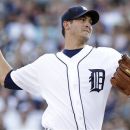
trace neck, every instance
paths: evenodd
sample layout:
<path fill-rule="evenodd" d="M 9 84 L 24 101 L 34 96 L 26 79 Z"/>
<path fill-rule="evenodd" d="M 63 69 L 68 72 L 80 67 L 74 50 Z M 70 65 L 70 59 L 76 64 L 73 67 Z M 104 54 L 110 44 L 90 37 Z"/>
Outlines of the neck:
<path fill-rule="evenodd" d="M 74 38 L 70 37 L 72 38 L 66 37 L 65 40 L 65 47 L 63 48 L 70 50 L 76 49 L 83 48 L 85 44 L 85 41 L 80 39 Z"/>

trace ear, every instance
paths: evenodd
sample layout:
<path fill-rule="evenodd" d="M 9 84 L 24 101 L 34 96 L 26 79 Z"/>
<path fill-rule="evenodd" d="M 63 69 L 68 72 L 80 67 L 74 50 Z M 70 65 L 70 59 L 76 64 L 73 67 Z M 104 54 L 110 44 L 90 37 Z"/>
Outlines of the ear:
<path fill-rule="evenodd" d="M 70 28 L 70 22 L 68 21 L 64 21 L 63 24 L 65 30 L 69 30 Z"/>

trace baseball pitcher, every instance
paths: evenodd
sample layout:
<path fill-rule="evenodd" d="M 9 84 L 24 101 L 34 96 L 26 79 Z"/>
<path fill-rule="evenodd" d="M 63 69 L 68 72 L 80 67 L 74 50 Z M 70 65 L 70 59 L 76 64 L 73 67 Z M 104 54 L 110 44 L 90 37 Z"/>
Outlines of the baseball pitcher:
<path fill-rule="evenodd" d="M 102 126 L 105 108 L 108 96 L 112 86 L 116 86 L 120 90 L 127 95 L 130 95 L 130 58 L 126 55 L 122 55 L 118 52 L 111 48 L 99 47 L 97 48 L 87 45 L 87 42 L 91 36 L 93 28 L 93 25 L 97 23 L 99 19 L 99 13 L 94 10 L 89 10 L 85 7 L 81 6 L 75 6 L 68 9 L 63 15 L 61 19 L 62 29 L 62 33 L 64 37 L 65 41 L 65 45 L 63 50 L 54 54 L 46 54 L 40 57 L 34 62 L 16 70 L 11 67 L 3 57 L 2 53 L 0 53 L 0 84 L 6 88 L 13 89 L 17 90 L 22 89 L 30 93 L 40 95 L 47 101 L 48 107 L 44 114 L 42 118 L 42 124 L 46 129 L 55 130 L 101 130 Z"/>

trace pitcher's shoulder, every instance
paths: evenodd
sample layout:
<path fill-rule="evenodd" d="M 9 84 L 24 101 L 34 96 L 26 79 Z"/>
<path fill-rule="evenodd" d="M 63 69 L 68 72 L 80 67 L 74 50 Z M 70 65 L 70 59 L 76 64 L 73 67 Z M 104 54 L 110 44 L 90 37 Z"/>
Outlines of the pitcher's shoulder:
<path fill-rule="evenodd" d="M 103 58 L 107 59 L 111 59 L 115 60 L 113 59 L 119 60 L 121 58 L 122 54 L 116 50 L 112 48 L 108 47 L 98 47 L 93 49 L 93 54 L 97 56 L 95 57 L 99 57 L 105 59 Z"/>
<path fill-rule="evenodd" d="M 42 55 L 38 58 L 45 59 L 50 59 L 55 57 L 55 53 L 47 53 Z"/>
<path fill-rule="evenodd" d="M 112 55 L 115 54 L 120 55 L 122 54 L 113 48 L 109 47 L 98 47 L 93 49 L 95 50 L 95 51 L 102 54 Z"/>

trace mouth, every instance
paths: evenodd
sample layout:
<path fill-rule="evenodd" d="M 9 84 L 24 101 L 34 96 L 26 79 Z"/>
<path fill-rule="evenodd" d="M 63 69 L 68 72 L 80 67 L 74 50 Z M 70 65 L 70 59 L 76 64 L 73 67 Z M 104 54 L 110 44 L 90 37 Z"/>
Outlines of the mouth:
<path fill-rule="evenodd" d="M 90 33 L 91 31 L 91 29 L 87 26 L 86 25 L 83 29 L 83 31 Z"/>
<path fill-rule="evenodd" d="M 90 33 L 91 32 L 87 29 L 83 29 L 84 32 Z"/>

